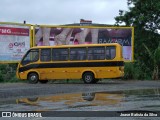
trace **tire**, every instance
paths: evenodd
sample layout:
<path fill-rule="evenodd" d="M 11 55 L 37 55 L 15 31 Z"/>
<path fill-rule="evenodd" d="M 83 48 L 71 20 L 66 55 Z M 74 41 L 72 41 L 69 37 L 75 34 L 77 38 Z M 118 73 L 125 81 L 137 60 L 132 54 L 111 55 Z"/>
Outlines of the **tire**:
<path fill-rule="evenodd" d="M 39 81 L 41 84 L 45 84 L 49 81 L 47 80 L 40 80 Z"/>
<path fill-rule="evenodd" d="M 28 79 L 29 83 L 34 84 L 38 83 L 39 79 L 38 74 L 36 73 L 31 73 L 28 75 Z"/>
<path fill-rule="evenodd" d="M 82 78 L 84 82 L 85 83 L 89 84 L 94 82 L 94 74 L 91 72 L 87 72 L 83 74 Z"/>

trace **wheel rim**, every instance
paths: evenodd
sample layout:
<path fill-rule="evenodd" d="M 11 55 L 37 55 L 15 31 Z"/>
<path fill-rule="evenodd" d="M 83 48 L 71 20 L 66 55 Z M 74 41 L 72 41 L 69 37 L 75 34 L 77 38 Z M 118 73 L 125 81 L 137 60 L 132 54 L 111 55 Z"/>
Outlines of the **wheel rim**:
<path fill-rule="evenodd" d="M 32 75 L 30 78 L 31 81 L 33 81 L 37 80 L 37 76 L 36 75 Z"/>
<path fill-rule="evenodd" d="M 91 82 L 92 80 L 92 76 L 88 75 L 85 76 L 85 81 L 87 82 Z"/>
<path fill-rule="evenodd" d="M 30 73 L 28 77 L 28 79 L 29 83 L 34 84 L 36 84 L 38 82 L 39 78 L 38 74 L 36 73 Z"/>

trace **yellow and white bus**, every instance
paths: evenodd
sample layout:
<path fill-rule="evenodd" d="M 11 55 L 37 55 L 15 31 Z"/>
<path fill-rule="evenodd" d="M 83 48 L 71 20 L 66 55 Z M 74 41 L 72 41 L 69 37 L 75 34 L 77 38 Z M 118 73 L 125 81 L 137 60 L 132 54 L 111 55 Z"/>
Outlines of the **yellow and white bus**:
<path fill-rule="evenodd" d="M 47 83 L 49 79 L 50 80 L 54 80 L 56 79 L 60 80 L 69 79 L 81 79 L 86 83 L 94 83 L 98 82 L 98 80 L 106 78 L 119 78 L 124 76 L 124 61 L 122 55 L 122 46 L 117 43 L 112 43 L 108 44 L 89 44 L 73 45 L 69 45 L 47 46 L 42 46 L 32 47 L 24 56 L 18 66 L 17 71 L 17 76 L 19 79 L 26 80 L 28 79 L 29 83 L 37 83 L 38 81 L 42 83 Z"/>

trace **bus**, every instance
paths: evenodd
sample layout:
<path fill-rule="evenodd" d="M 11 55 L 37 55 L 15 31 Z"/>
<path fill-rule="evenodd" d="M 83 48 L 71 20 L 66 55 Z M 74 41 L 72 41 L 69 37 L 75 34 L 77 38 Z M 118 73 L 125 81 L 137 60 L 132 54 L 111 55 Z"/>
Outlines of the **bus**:
<path fill-rule="evenodd" d="M 28 80 L 30 84 L 31 83 L 34 84 L 39 82 L 42 83 L 47 83 L 49 79 L 50 80 L 64 80 L 75 79 L 73 80 L 82 79 L 86 84 L 93 83 L 97 83 L 99 80 L 109 78 L 120 78 L 124 76 L 124 60 L 122 56 L 122 47 L 120 44 L 116 43 L 110 43 L 108 44 L 90 44 L 68 45 L 46 46 L 39 46 L 30 48 L 26 53 L 18 65 L 16 74 L 18 79 L 24 80 Z"/>

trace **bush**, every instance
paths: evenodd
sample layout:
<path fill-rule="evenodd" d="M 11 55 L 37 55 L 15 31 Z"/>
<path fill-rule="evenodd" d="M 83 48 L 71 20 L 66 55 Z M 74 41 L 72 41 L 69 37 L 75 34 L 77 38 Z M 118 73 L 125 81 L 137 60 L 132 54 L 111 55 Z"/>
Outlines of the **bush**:
<path fill-rule="evenodd" d="M 133 79 L 134 77 L 134 68 L 133 63 L 125 63 L 124 74 L 125 72 L 124 79 Z"/>
<path fill-rule="evenodd" d="M 0 82 L 17 82 L 18 80 L 16 77 L 16 72 L 17 64 L 15 63 L 13 64 L 0 64 Z"/>
<path fill-rule="evenodd" d="M 132 79 L 139 80 L 147 80 L 151 79 L 151 72 L 149 68 L 148 68 L 142 63 L 135 61 L 137 62 L 131 63 L 125 63 L 125 67 L 124 70 L 125 74 L 124 75 L 124 79 L 128 80 Z"/>

